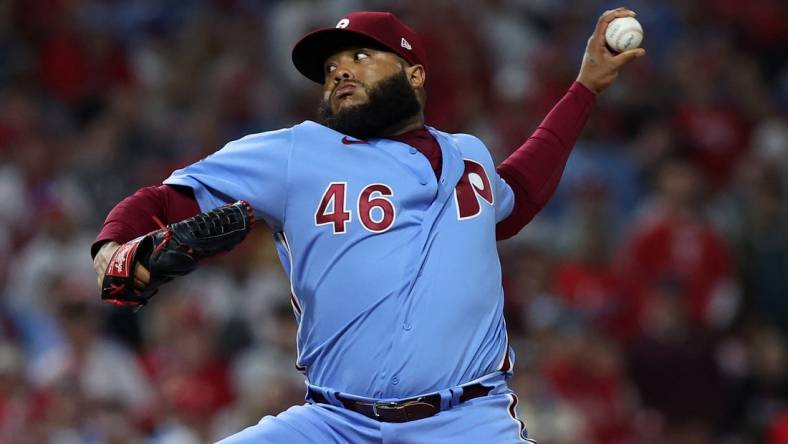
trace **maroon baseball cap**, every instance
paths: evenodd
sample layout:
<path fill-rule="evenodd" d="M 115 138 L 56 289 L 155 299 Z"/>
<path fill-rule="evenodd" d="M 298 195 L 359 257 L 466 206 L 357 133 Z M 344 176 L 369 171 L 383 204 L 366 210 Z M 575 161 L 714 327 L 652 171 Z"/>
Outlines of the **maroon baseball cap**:
<path fill-rule="evenodd" d="M 341 19 L 334 28 L 326 28 L 311 32 L 298 41 L 292 50 L 292 59 L 295 66 L 304 76 L 320 84 L 324 83 L 324 63 L 329 56 L 343 49 L 354 46 L 368 46 L 394 52 L 411 64 L 420 64 L 426 66 L 426 53 L 420 38 L 416 32 L 398 19 L 394 14 L 387 12 L 353 12 Z"/>

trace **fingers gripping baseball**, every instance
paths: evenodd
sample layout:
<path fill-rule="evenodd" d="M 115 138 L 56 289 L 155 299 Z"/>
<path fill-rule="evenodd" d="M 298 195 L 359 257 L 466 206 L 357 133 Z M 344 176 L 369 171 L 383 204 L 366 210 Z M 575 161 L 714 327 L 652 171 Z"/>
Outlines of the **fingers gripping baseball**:
<path fill-rule="evenodd" d="M 593 34 L 589 38 L 577 80 L 579 82 L 597 94 L 609 87 L 618 75 L 623 66 L 635 59 L 645 55 L 645 50 L 641 48 L 631 49 L 616 55 L 607 48 L 605 38 L 605 33 L 610 22 L 617 18 L 626 17 L 634 17 L 636 13 L 626 8 L 620 7 L 615 9 L 606 11 L 599 18 Z"/>

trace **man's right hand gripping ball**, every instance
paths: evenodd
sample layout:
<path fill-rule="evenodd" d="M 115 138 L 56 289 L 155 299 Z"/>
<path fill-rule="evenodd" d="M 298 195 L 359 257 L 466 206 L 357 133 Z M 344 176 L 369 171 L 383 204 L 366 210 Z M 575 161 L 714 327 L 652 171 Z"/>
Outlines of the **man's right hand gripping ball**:
<path fill-rule="evenodd" d="M 160 286 L 176 277 L 188 274 L 198 266 L 200 260 L 231 250 L 244 239 L 254 222 L 253 210 L 247 202 L 239 201 L 195 216 L 167 226 L 159 222 L 161 228 L 121 245 L 111 242 L 102 246 L 94 260 L 94 267 L 97 271 L 102 300 L 115 304 L 140 309 L 157 291 Z"/>
<path fill-rule="evenodd" d="M 615 9 L 606 11 L 600 16 L 593 34 L 588 40 L 577 81 L 593 92 L 598 94 L 610 86 L 624 66 L 633 60 L 645 55 L 645 49 L 641 48 L 630 49 L 619 54 L 614 54 L 607 48 L 605 40 L 605 33 L 610 22 L 617 18 L 636 16 L 635 12 L 624 7 L 620 7 Z"/>

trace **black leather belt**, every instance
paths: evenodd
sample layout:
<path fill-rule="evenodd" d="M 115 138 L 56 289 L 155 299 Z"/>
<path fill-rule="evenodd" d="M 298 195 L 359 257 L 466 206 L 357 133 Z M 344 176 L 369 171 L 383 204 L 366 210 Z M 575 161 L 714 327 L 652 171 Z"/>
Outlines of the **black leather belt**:
<path fill-rule="evenodd" d="M 434 415 L 441 411 L 441 397 L 437 393 L 431 395 L 406 399 L 395 402 L 368 402 L 349 399 L 338 394 L 337 398 L 346 409 L 354 411 L 370 418 L 383 422 L 399 423 L 423 419 Z M 480 384 L 474 384 L 463 388 L 463 393 L 459 399 L 460 403 L 479 397 L 485 396 L 491 391 L 491 387 L 486 387 Z M 309 388 L 308 393 L 310 398 L 316 403 L 331 404 L 320 392 Z"/>

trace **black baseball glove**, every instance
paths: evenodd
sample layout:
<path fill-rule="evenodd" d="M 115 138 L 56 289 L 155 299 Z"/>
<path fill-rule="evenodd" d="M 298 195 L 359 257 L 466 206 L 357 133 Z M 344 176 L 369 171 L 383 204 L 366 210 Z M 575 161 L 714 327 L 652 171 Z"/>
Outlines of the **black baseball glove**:
<path fill-rule="evenodd" d="M 114 253 L 109 261 L 103 280 L 101 295 L 102 300 L 118 305 L 128 306 L 138 309 L 145 305 L 158 290 L 160 286 L 176 277 L 186 275 L 195 269 L 201 260 L 230 250 L 242 241 L 250 230 L 254 221 L 253 210 L 246 201 L 238 201 L 231 204 L 198 214 L 182 221 L 166 226 L 156 219 L 161 228 L 146 235 L 139 237 L 120 246 Z M 143 289 L 136 288 L 134 284 L 136 264 L 142 265 L 150 271 L 150 283 Z"/>

